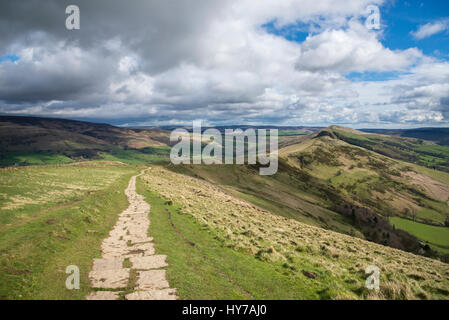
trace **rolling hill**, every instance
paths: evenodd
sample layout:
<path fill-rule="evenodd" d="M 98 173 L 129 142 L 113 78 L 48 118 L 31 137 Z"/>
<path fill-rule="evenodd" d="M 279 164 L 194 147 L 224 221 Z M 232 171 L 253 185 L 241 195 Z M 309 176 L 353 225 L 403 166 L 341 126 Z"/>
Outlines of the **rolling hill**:
<path fill-rule="evenodd" d="M 355 130 L 349 130 L 346 128 L 333 126 L 328 129 L 340 139 L 354 145 L 362 147 L 392 158 L 414 163 L 430 168 L 439 170 L 449 172 L 449 147 L 444 144 L 446 140 L 447 130 L 439 129 L 435 129 L 431 135 L 430 130 L 424 131 L 425 134 L 416 134 L 417 130 L 411 132 L 409 136 L 419 136 L 430 137 L 435 140 L 439 133 L 442 133 L 436 141 L 430 141 L 419 138 L 409 138 L 393 135 L 365 133 Z M 437 144 L 442 140 L 443 144 Z"/>
<path fill-rule="evenodd" d="M 364 132 L 381 134 L 395 136 L 406 137 L 420 139 L 434 142 L 441 145 L 449 145 L 449 128 L 417 128 L 415 129 L 398 129 L 394 130 L 382 129 L 366 129 L 360 130 Z"/>
<path fill-rule="evenodd" d="M 151 155 L 167 155 L 167 144 L 169 140 L 168 132 L 156 129 L 126 129 L 104 124 L 100 124 L 71 120 L 30 117 L 20 117 L 0 116 L 0 166 L 35 164 L 48 164 L 69 163 L 74 161 L 98 159 L 115 160 L 127 162 L 151 160 Z"/>
<path fill-rule="evenodd" d="M 386 157 L 384 153 L 393 153 L 388 143 L 377 142 L 374 148 L 367 148 L 359 147 L 361 141 L 368 143 L 378 138 L 352 129 L 337 127 L 331 127 L 310 136 L 300 143 L 281 149 L 281 155 L 287 160 L 289 164 L 323 181 L 330 187 L 335 188 L 346 203 L 341 207 L 340 203 L 333 209 L 347 216 L 357 217 L 360 210 L 374 213 L 384 221 L 393 217 L 411 220 L 418 225 L 421 223 L 423 228 L 428 225 L 442 228 L 446 239 L 443 246 L 431 242 L 431 247 L 443 254 L 448 254 L 449 235 L 447 225 L 449 214 L 449 177 L 447 173 L 398 160 L 402 157 Z M 365 230 L 365 235 L 371 240 L 383 243 L 388 242 L 382 230 L 382 237 L 378 234 L 373 234 L 374 230 Z M 404 140 L 402 145 L 407 145 L 409 138 L 394 138 Z M 420 234 L 407 229 L 401 228 L 415 235 Z M 366 221 L 365 225 L 370 225 L 370 218 Z M 366 229 L 362 224 L 361 228 Z"/>
<path fill-rule="evenodd" d="M 2 213 L 5 225 L 2 253 L 15 258 L 3 261 L 6 281 L 12 285 L 17 278 L 41 282 L 29 264 L 39 265 L 33 255 L 19 254 L 14 248 L 25 240 L 18 236 L 17 230 L 25 230 L 30 215 L 32 237 L 45 238 L 49 235 L 55 246 L 50 251 L 69 250 L 66 229 L 75 228 L 78 241 L 84 242 L 93 226 L 83 222 L 84 211 L 76 204 L 81 198 L 87 200 L 91 211 L 92 191 L 112 197 L 116 190 L 100 178 L 104 170 L 117 181 L 136 170 L 137 166 L 152 164 L 152 170 L 138 181 L 139 192 L 145 195 L 152 206 L 152 221 L 157 228 L 152 231 L 161 251 L 170 257 L 169 278 L 185 297 L 196 298 L 265 298 L 271 296 L 265 291 L 268 287 L 275 298 L 363 298 L 408 299 L 449 298 L 447 263 L 449 259 L 449 196 L 448 147 L 435 141 L 355 130 L 336 126 L 322 129 L 301 127 L 281 128 L 278 173 L 272 176 L 259 176 L 259 165 L 171 165 L 168 160 L 170 149 L 168 128 L 119 128 L 109 125 L 67 120 L 23 117 L 0 117 L 0 162 L 2 166 L 41 165 L 0 169 Z M 382 268 L 382 290 L 377 293 L 368 292 L 363 288 L 364 268 L 369 264 L 375 264 Z M 69 217 L 64 210 L 65 206 L 81 210 L 72 227 L 70 221 L 54 230 L 52 219 L 64 221 Z M 58 198 L 50 204 L 40 193 L 43 185 L 50 189 L 56 182 Z M 210 278 L 211 286 L 199 288 L 194 273 L 199 270 Z M 43 220 L 37 216 L 50 205 L 55 217 Z M 43 244 L 35 252 L 43 250 L 53 259 L 53 255 Z M 17 187 L 28 182 L 29 188 Z M 83 181 L 77 181 L 77 174 L 81 174 Z M 32 207 L 19 207 L 26 202 Z M 109 208 L 103 204 L 101 212 Z M 16 272 L 30 270 L 30 274 Z"/>

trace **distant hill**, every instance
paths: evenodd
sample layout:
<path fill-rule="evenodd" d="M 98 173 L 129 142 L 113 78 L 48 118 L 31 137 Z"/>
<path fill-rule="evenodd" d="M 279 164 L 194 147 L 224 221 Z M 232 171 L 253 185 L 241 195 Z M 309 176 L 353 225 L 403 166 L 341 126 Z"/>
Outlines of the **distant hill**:
<path fill-rule="evenodd" d="M 131 150 L 138 153 L 146 153 L 166 147 L 169 140 L 168 132 L 156 129 L 131 129 L 121 128 L 110 125 L 70 120 L 32 117 L 22 117 L 0 116 L 0 165 L 5 166 L 19 164 L 64 163 L 85 159 L 96 159 L 103 158 L 105 154 L 109 155 L 126 154 L 125 161 L 132 154 Z"/>
<path fill-rule="evenodd" d="M 116 160 L 126 162 L 145 162 L 159 160 L 168 161 L 169 146 L 174 144 L 169 142 L 170 132 L 175 129 L 183 128 L 189 131 L 193 128 L 188 126 L 134 127 L 124 128 L 111 125 L 80 121 L 54 118 L 11 116 L 0 116 L 0 166 L 68 163 L 81 160 L 99 159 Z M 213 127 L 224 133 L 224 129 L 278 129 L 279 133 L 281 146 L 289 141 L 323 129 L 319 127 L 289 126 L 259 126 L 235 125 L 226 127 L 222 126 Z M 203 130 L 210 128 L 205 126 Z"/>
<path fill-rule="evenodd" d="M 398 134 L 392 135 L 363 132 L 342 127 L 336 126 L 330 126 L 329 130 L 340 139 L 348 143 L 368 149 L 389 157 L 413 163 L 433 169 L 449 172 L 449 146 L 439 143 L 448 139 L 447 133 L 449 133 L 449 129 L 426 129 L 401 132 L 395 132 Z M 423 140 L 424 135 L 435 140 Z M 413 136 L 417 137 L 405 137 L 405 135 Z"/>
<path fill-rule="evenodd" d="M 75 148 L 96 148 L 103 149 L 107 146 L 111 145 L 138 149 L 148 147 L 166 144 L 156 140 L 159 138 L 153 139 L 152 134 L 158 130 L 141 130 L 120 128 L 111 125 L 61 119 L 56 119 L 28 117 L 18 117 L 0 116 L 0 135 L 1 139 L 0 146 L 1 150 L 18 151 L 28 151 L 32 150 L 36 151 L 49 150 L 67 150 Z"/>
<path fill-rule="evenodd" d="M 395 129 L 397 130 L 392 129 L 388 130 L 389 129 L 363 129 L 360 131 L 371 133 L 375 133 L 387 135 L 391 135 L 405 137 L 420 139 L 425 140 L 432 141 L 438 144 L 443 145 L 449 146 L 449 128 L 419 128 L 415 129 Z"/>

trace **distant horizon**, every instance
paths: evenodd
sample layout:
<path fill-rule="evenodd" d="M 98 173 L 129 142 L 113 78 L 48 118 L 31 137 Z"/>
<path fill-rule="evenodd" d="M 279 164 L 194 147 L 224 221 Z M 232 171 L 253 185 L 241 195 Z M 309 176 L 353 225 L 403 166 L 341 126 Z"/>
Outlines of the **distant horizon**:
<path fill-rule="evenodd" d="M 211 124 L 203 124 L 203 128 L 222 127 L 261 127 L 284 128 L 327 128 L 331 126 L 336 126 L 347 127 L 352 129 L 361 130 L 404 130 L 427 129 L 442 129 L 446 128 L 449 129 L 449 125 L 433 126 L 424 126 L 396 127 L 381 127 L 377 126 L 369 127 L 355 127 L 350 124 L 345 124 L 337 123 L 316 125 L 304 124 L 289 125 L 283 124 L 277 124 L 273 123 L 269 124 L 265 123 L 245 123 Z M 132 125 L 127 126 L 118 124 L 116 121 L 109 121 L 92 119 L 74 118 L 70 118 L 53 116 L 31 115 L 26 115 L 4 114 L 0 113 L 0 117 L 9 117 L 34 118 L 54 120 L 64 120 L 84 122 L 88 123 L 109 125 L 120 128 L 135 129 L 156 128 L 173 127 L 171 128 L 182 127 L 192 127 L 192 122 L 187 122 L 183 124 L 169 124 L 171 123 L 164 124 Z"/>

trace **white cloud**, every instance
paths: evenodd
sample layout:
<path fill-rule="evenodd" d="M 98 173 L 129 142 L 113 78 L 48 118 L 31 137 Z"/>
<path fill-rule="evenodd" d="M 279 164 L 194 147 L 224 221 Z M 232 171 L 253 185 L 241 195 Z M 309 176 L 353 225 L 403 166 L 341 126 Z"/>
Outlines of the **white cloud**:
<path fill-rule="evenodd" d="M 315 36 L 309 36 L 301 46 L 302 50 L 297 66 L 300 69 L 315 71 L 324 70 L 328 71 L 332 70 L 345 73 L 356 72 L 373 71 L 378 72 L 403 70 L 416 62 L 423 55 L 418 49 L 413 48 L 402 51 L 398 50 L 394 51 L 384 47 L 378 39 L 378 34 L 369 30 L 357 22 L 352 21 L 347 30 L 327 30 Z"/>
<path fill-rule="evenodd" d="M 411 33 L 414 38 L 418 40 L 421 40 L 428 37 L 446 30 L 449 28 L 449 19 L 438 21 L 436 22 L 428 23 L 424 25 L 419 26 L 418 30 L 416 31 L 412 31 Z"/>

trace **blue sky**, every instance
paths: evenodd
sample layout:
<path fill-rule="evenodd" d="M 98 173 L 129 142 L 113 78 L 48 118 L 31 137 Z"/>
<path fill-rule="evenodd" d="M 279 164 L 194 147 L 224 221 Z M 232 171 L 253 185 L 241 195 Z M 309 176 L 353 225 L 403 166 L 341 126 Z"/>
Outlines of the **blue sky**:
<path fill-rule="evenodd" d="M 449 34 L 448 30 L 441 32 L 420 40 L 414 39 L 410 32 L 417 30 L 419 26 L 449 18 L 449 1 L 442 0 L 422 1 L 395 1 L 382 7 L 382 15 L 385 26 L 384 32 L 385 38 L 381 40 L 385 45 L 392 49 L 404 49 L 415 46 L 419 48 L 427 55 L 432 55 L 442 59 L 449 59 Z"/>
<path fill-rule="evenodd" d="M 7 61 L 11 62 L 15 62 L 21 59 L 20 58 L 20 57 L 16 55 L 12 54 L 14 55 L 8 55 L 0 56 L 0 63 L 3 62 Z"/>

